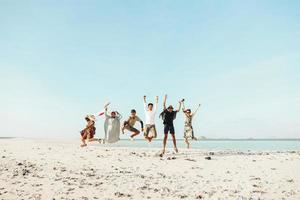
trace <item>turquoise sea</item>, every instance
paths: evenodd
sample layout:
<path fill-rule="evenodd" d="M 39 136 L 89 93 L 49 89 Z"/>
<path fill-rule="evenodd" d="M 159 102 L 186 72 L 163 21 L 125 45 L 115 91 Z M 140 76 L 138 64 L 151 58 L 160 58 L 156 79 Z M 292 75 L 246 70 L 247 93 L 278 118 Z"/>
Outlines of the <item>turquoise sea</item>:
<path fill-rule="evenodd" d="M 285 151 L 287 150 L 292 151 L 296 151 L 300 150 L 300 139 L 207 139 L 205 140 L 191 141 L 191 147 L 195 149 L 212 150 L 234 150 L 245 151 L 249 150 L 254 151 L 268 150 L 273 151 Z M 150 146 L 145 140 L 136 140 L 132 141 L 128 140 L 121 140 L 115 144 L 111 144 L 108 146 L 121 147 L 147 147 L 162 148 L 162 140 L 157 140 L 153 141 Z M 179 148 L 187 148 L 183 140 L 177 140 L 177 144 Z M 168 147 L 172 149 L 172 140 L 168 140 Z"/>

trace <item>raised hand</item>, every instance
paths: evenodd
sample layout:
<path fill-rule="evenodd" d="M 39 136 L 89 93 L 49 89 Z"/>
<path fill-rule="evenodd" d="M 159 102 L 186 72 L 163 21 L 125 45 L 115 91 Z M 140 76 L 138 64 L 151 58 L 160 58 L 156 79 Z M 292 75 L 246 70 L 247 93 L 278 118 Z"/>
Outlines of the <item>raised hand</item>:
<path fill-rule="evenodd" d="M 110 104 L 110 102 L 109 102 L 103 106 L 105 107 L 103 108 L 107 108 Z"/>
<path fill-rule="evenodd" d="M 165 110 L 166 108 L 166 103 L 167 95 L 165 95 L 164 97 L 163 106 Z"/>

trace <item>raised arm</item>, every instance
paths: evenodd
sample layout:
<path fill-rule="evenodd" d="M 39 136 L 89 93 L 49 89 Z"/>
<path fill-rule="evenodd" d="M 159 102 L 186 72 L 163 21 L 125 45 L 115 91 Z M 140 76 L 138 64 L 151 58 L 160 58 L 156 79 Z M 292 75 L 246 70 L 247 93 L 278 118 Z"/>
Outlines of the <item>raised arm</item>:
<path fill-rule="evenodd" d="M 110 102 L 109 102 L 104 105 L 104 109 L 108 109 L 107 108 L 110 104 Z"/>
<path fill-rule="evenodd" d="M 166 110 L 166 105 L 167 95 L 165 95 L 164 98 L 163 105 L 163 109 Z"/>
<path fill-rule="evenodd" d="M 182 111 L 185 112 L 185 105 L 183 100 L 182 103 Z"/>
<path fill-rule="evenodd" d="M 179 101 L 179 106 L 177 110 L 175 111 L 179 112 L 181 108 L 182 101 Z"/>
<path fill-rule="evenodd" d="M 119 121 L 122 117 L 122 115 L 117 111 L 115 111 L 117 115 L 117 119 L 118 117 Z"/>
<path fill-rule="evenodd" d="M 156 112 L 158 103 L 158 96 L 156 96 L 155 101 L 153 108 L 153 111 Z"/>
<path fill-rule="evenodd" d="M 199 109 L 201 105 L 200 103 L 197 108 L 192 114 L 194 116 L 197 112 Z"/>
<path fill-rule="evenodd" d="M 108 106 L 110 105 L 110 101 L 109 103 L 105 104 L 104 108 L 105 110 L 105 115 L 106 117 L 110 117 L 110 115 L 108 115 Z"/>
<path fill-rule="evenodd" d="M 143 96 L 144 109 L 146 112 L 147 108 L 146 95 Z"/>

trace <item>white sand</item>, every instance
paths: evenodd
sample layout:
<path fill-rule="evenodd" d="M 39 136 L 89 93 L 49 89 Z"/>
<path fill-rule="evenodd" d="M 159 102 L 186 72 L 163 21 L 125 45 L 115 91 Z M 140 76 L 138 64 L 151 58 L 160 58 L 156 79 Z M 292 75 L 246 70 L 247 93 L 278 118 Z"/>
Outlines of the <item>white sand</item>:
<path fill-rule="evenodd" d="M 158 149 L 113 148 L 97 145 L 80 148 L 79 141 L 73 141 L 14 139 L 0 139 L 0 199 L 139 199 L 300 199 L 300 152 L 249 152 L 245 153 L 230 151 L 215 151 L 211 161 L 204 158 L 209 155 L 209 151 L 197 150 L 189 150 L 181 149 L 179 154 L 168 153 L 165 157 L 161 158 L 157 156 Z"/>

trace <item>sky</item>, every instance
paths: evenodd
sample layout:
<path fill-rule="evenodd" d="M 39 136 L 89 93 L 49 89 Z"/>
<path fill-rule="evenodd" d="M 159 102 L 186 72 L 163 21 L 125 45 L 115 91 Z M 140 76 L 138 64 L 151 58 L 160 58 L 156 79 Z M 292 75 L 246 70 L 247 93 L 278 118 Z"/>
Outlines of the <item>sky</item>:
<path fill-rule="evenodd" d="M 194 110 L 200 102 L 201 107 L 193 122 L 196 136 L 204 136 L 210 138 L 300 138 L 300 1 L 268 0 L 235 1 L 181 0 L 147 0 L 143 1 L 133 0 L 91 1 L 93 0 L 37 1 L 0 0 L 0 136 L 52 138 L 79 138 L 79 131 L 85 126 L 84 115 L 101 111 L 106 102 L 111 101 L 110 110 L 118 110 L 126 120 L 132 108 L 136 108 L 138 116 L 144 119 L 142 97 L 146 94 L 149 102 L 154 101 L 156 95 L 160 97 L 158 107 L 161 111 L 163 94 L 168 94 L 167 105 L 171 104 L 177 107 L 179 99 L 186 98 L 186 107 Z M 179 113 L 175 121 L 176 134 L 178 138 L 183 138 L 183 114 Z M 103 137 L 103 117 L 99 117 L 96 123 L 97 137 Z M 157 115 L 156 122 L 159 138 L 163 137 L 163 128 L 161 119 Z M 129 138 L 128 132 L 121 138 Z"/>

